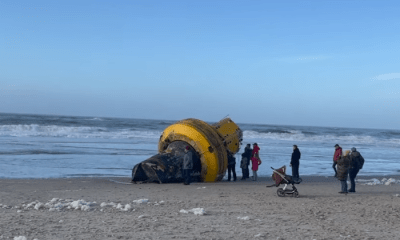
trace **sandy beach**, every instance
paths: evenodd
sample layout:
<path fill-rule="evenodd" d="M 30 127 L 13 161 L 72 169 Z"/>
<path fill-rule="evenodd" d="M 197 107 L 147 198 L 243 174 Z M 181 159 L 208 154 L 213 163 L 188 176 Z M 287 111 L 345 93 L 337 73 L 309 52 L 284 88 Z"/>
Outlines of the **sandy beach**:
<path fill-rule="evenodd" d="M 273 182 L 268 178 L 260 178 L 259 182 L 247 181 L 208 183 L 193 183 L 188 186 L 181 184 L 131 184 L 129 178 L 73 178 L 51 179 L 0 179 L 0 239 L 25 239 L 29 240 L 58 239 L 398 239 L 400 235 L 400 183 L 384 185 L 362 185 L 361 181 L 373 177 L 361 177 L 356 189 L 356 193 L 344 195 L 340 193 L 340 182 L 331 177 L 303 177 L 303 183 L 297 186 L 300 194 L 300 198 L 278 197 L 276 193 L 277 187 L 265 188 Z"/>

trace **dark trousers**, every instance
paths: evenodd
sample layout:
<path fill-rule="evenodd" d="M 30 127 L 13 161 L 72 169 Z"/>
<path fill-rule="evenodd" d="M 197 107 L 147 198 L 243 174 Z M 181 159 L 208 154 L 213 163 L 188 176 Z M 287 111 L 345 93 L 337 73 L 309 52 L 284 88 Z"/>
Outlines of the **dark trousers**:
<path fill-rule="evenodd" d="M 346 192 L 347 193 L 348 192 L 347 188 L 348 189 L 347 183 L 347 179 L 345 180 L 341 180 L 341 192 Z"/>
<path fill-rule="evenodd" d="M 349 176 L 351 184 L 350 190 L 349 191 L 355 192 L 355 179 L 359 171 L 359 169 L 357 168 L 350 168 L 349 172 Z"/>
<path fill-rule="evenodd" d="M 228 165 L 228 181 L 232 180 L 231 179 L 231 170 L 233 173 L 233 180 L 236 181 L 236 175 L 235 168 L 235 164 L 230 164 L 232 165 Z"/>
<path fill-rule="evenodd" d="M 332 167 L 334 169 L 335 173 L 335 178 L 337 176 L 337 172 L 336 168 L 337 162 L 334 161 Z"/>
<path fill-rule="evenodd" d="M 292 165 L 292 175 L 293 179 L 298 179 L 299 177 L 299 165 Z"/>
<path fill-rule="evenodd" d="M 242 178 L 244 179 L 249 178 L 249 168 L 248 167 L 246 168 L 242 168 Z"/>
<path fill-rule="evenodd" d="M 191 180 L 191 173 L 192 169 L 183 169 L 183 173 L 184 183 L 186 184 L 190 184 Z"/>

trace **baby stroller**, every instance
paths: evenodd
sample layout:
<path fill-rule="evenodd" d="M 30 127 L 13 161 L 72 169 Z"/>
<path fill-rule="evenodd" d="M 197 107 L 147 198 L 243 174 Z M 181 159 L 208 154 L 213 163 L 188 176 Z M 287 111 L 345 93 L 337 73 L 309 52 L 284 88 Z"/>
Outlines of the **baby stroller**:
<path fill-rule="evenodd" d="M 271 168 L 273 171 L 272 178 L 275 182 L 275 184 L 266 187 L 270 187 L 274 186 L 278 187 L 281 183 L 282 184 L 286 185 L 282 188 L 277 189 L 277 195 L 280 197 L 284 197 L 290 195 L 293 197 L 299 197 L 299 194 L 296 187 L 293 185 L 297 184 L 301 184 L 302 180 L 301 178 L 295 178 L 297 179 L 291 178 L 293 177 L 289 175 L 285 175 L 286 167 L 285 165 L 278 169 Z M 287 184 L 292 184 L 292 189 L 287 189 Z"/>

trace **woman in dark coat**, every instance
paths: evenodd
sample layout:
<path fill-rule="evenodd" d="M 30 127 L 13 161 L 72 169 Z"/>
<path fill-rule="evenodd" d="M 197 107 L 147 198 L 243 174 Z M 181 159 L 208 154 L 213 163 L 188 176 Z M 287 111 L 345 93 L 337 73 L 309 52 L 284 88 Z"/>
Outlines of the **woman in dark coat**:
<path fill-rule="evenodd" d="M 301 154 L 297 146 L 298 145 L 293 145 L 293 151 L 291 159 L 290 165 L 292 168 L 292 175 L 293 179 L 298 179 L 299 177 L 299 161 L 301 157 Z"/>
<path fill-rule="evenodd" d="M 348 192 L 347 180 L 349 168 L 350 168 L 350 161 L 349 150 L 346 150 L 344 156 L 341 156 L 337 162 L 337 177 L 341 182 L 341 191 L 338 193 L 343 193 L 347 194 Z"/>

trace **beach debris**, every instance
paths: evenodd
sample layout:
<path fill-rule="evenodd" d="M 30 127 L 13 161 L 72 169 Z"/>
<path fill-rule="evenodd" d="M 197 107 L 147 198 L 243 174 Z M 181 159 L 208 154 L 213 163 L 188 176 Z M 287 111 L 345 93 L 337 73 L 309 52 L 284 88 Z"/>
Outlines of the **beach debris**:
<path fill-rule="evenodd" d="M 393 196 L 397 197 L 400 197 L 400 194 L 396 194 Z"/>
<path fill-rule="evenodd" d="M 367 180 L 361 179 L 357 181 L 360 182 L 364 182 L 361 184 L 366 185 L 384 185 L 388 186 L 393 184 L 397 184 L 400 183 L 400 180 L 397 180 L 393 178 L 388 178 L 390 179 L 384 178 L 380 180 L 376 178 L 372 178 L 374 179 Z"/>
<path fill-rule="evenodd" d="M 261 234 L 257 234 L 253 236 L 256 238 L 261 237 L 264 237 L 264 235 L 260 233 Z"/>
<path fill-rule="evenodd" d="M 190 212 L 191 212 L 195 215 L 205 215 L 206 213 L 204 209 L 205 208 L 194 208 L 190 210 L 186 210 L 182 209 L 181 208 L 180 213 L 186 213 L 186 214 Z"/>
<path fill-rule="evenodd" d="M 247 220 L 251 219 L 247 216 L 243 217 L 237 217 L 237 219 L 242 220 Z"/>
<path fill-rule="evenodd" d="M 207 187 L 199 187 L 196 189 L 205 189 Z"/>

